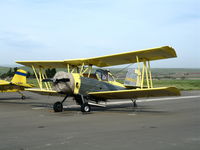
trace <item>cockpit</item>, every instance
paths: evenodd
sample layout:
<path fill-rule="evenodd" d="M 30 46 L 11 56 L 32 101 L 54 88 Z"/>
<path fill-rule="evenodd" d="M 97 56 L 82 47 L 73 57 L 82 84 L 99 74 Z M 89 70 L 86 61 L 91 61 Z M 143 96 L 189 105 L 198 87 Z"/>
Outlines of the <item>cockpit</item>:
<path fill-rule="evenodd" d="M 105 81 L 115 81 L 115 79 L 111 73 L 109 72 L 111 71 L 100 69 L 98 69 L 98 71 L 97 69 L 95 73 L 98 79 L 98 80 Z"/>

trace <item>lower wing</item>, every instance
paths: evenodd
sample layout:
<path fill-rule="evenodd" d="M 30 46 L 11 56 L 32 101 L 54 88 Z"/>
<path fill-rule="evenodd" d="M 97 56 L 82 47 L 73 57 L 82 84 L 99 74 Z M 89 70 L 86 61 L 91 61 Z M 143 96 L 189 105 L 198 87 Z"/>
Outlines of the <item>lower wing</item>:
<path fill-rule="evenodd" d="M 177 88 L 173 87 L 160 87 L 160 88 L 142 89 L 131 89 L 125 90 L 109 91 L 97 92 L 93 92 L 87 93 L 91 96 L 95 98 L 112 99 L 128 99 L 144 97 L 151 97 L 168 96 L 180 96 L 180 92 Z"/>
<path fill-rule="evenodd" d="M 62 95 L 57 92 L 53 90 L 44 89 L 34 88 L 29 88 L 24 90 L 27 91 L 39 94 L 44 95 L 49 95 L 53 96 Z"/>

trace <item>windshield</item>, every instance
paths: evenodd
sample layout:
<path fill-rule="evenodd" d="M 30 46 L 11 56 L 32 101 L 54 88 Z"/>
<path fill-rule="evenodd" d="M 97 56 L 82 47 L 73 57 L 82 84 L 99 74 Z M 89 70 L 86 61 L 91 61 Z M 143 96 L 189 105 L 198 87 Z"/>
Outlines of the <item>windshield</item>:
<path fill-rule="evenodd" d="M 97 71 L 96 69 L 96 74 L 101 81 L 115 81 L 114 78 L 110 72 L 106 70 L 98 69 Z"/>

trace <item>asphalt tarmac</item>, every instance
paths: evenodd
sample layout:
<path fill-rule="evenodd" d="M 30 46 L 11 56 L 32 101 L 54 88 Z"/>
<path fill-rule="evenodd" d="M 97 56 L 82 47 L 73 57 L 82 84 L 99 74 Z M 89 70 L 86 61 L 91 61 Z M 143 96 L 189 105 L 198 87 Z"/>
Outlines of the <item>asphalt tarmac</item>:
<path fill-rule="evenodd" d="M 200 150 L 200 91 L 191 91 L 189 92 L 182 92 L 182 97 L 169 97 L 154 99 L 138 99 L 138 108 L 133 108 L 131 101 L 125 100 L 126 101 L 119 100 L 114 102 L 108 103 L 106 108 L 92 108 L 92 112 L 84 114 L 80 112 L 80 107 L 74 104 L 76 103 L 71 99 L 65 103 L 65 111 L 60 113 L 54 113 L 52 109 L 52 103 L 62 99 L 61 97 L 57 97 L 43 96 L 26 92 L 27 99 L 22 101 L 17 93 L 0 93 L 0 150 L 74 150 L 134 150 Z"/>

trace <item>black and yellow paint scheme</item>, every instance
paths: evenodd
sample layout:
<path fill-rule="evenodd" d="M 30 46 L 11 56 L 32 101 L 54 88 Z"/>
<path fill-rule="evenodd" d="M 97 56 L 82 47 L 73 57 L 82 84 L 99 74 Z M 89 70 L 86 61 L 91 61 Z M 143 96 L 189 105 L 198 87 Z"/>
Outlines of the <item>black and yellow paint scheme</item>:
<path fill-rule="evenodd" d="M 0 80 L 0 92 L 18 92 L 21 96 L 22 99 L 25 99 L 25 96 L 20 92 L 24 91 L 25 88 L 30 88 L 34 86 L 31 84 L 27 84 L 26 78 L 27 74 L 28 73 L 24 70 L 20 69 L 18 69 L 15 73 L 11 81 Z"/>
<path fill-rule="evenodd" d="M 29 91 L 44 94 L 44 93 L 53 95 L 57 93 L 66 95 L 62 102 L 56 102 L 54 105 L 54 111 L 59 112 L 63 110 L 63 106 L 62 104 L 68 96 L 73 96 L 78 104 L 81 106 L 81 112 L 89 112 L 92 105 L 98 105 L 98 102 L 107 100 L 108 99 L 132 99 L 135 105 L 136 99 L 142 97 L 169 96 L 176 96 L 180 95 L 180 91 L 175 87 L 161 87 L 157 88 L 153 87 L 153 83 L 152 78 L 150 67 L 150 61 L 177 57 L 176 53 L 174 49 L 168 46 L 161 47 L 142 50 L 123 53 L 92 58 L 88 58 L 56 61 L 17 61 L 17 63 L 27 66 L 32 68 L 38 81 L 39 89 L 26 89 Z M 136 79 L 126 78 L 129 80 L 135 81 L 135 85 L 125 85 L 120 83 L 116 81 L 112 74 L 108 71 L 101 69 L 97 69 L 95 73 L 91 73 L 93 66 L 100 67 L 106 67 L 119 65 L 126 64 L 132 64 L 137 62 L 138 66 L 136 70 L 135 68 Z M 45 73 L 45 69 L 49 68 L 66 68 L 66 71 L 58 71 L 52 79 L 48 79 Z M 89 103 L 92 101 L 97 103 Z M 53 81 L 53 84 L 48 83 Z"/>

